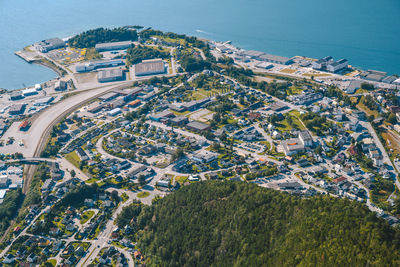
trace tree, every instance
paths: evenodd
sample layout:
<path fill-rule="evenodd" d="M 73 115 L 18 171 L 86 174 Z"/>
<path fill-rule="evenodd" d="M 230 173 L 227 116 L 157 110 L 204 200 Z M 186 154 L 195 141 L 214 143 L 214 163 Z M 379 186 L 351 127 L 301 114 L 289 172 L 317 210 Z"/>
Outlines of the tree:
<path fill-rule="evenodd" d="M 387 118 L 387 122 L 388 122 L 392 124 L 396 124 L 397 121 L 396 116 L 395 114 L 391 113 L 390 113 Z"/>
<path fill-rule="evenodd" d="M 116 203 L 118 203 L 120 200 L 120 198 L 118 194 L 118 191 L 114 190 L 111 192 L 111 199 Z"/>
<path fill-rule="evenodd" d="M 319 155 L 323 154 L 322 153 L 322 149 L 321 145 L 318 145 L 316 149 L 315 148 L 315 153 Z"/>
<path fill-rule="evenodd" d="M 363 82 L 361 85 L 361 89 L 367 90 L 371 91 L 375 89 L 374 85 L 369 83 Z"/>
<path fill-rule="evenodd" d="M 70 173 L 70 174 L 73 179 L 76 175 L 76 174 L 75 170 L 71 170 Z"/>
<path fill-rule="evenodd" d="M 140 186 L 144 186 L 146 183 L 146 177 L 143 175 L 139 175 L 138 180 L 138 181 L 140 185 Z"/>
<path fill-rule="evenodd" d="M 177 148 L 172 155 L 172 161 L 178 160 L 178 159 L 182 158 L 185 154 L 182 148 Z"/>

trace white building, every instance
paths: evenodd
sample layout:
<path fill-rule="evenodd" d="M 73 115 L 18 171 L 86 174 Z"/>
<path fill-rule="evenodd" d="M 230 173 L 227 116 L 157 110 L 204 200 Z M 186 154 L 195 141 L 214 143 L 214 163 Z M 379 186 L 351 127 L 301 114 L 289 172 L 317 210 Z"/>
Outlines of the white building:
<path fill-rule="evenodd" d="M 152 75 L 161 74 L 165 73 L 166 69 L 164 63 L 161 59 L 153 59 L 151 60 L 144 60 L 140 63 L 134 65 L 135 72 L 135 76 L 139 76 Z"/>
<path fill-rule="evenodd" d="M 300 131 L 299 136 L 299 138 L 302 142 L 304 146 L 312 146 L 313 144 L 313 140 L 311 134 L 306 130 L 302 131 Z"/>
<path fill-rule="evenodd" d="M 348 60 L 344 59 L 340 59 L 339 61 L 328 63 L 326 69 L 327 67 L 327 71 L 334 73 L 343 69 L 347 68 L 348 66 Z"/>

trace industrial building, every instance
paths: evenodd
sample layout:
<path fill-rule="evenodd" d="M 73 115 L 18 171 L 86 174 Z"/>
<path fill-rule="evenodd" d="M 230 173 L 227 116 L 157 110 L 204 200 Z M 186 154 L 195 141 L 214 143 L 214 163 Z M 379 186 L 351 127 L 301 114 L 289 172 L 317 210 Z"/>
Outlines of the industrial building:
<path fill-rule="evenodd" d="M 245 56 L 249 58 L 256 59 L 257 59 L 263 55 L 265 55 L 265 53 L 263 52 L 252 50 L 248 50 L 250 51 L 246 51 L 242 54 Z"/>
<path fill-rule="evenodd" d="M 22 95 L 22 91 L 14 91 L 10 93 L 9 99 L 13 101 L 18 100 L 24 98 L 23 93 Z"/>
<path fill-rule="evenodd" d="M 246 57 L 244 58 L 254 59 L 266 62 L 272 63 L 285 65 L 289 65 L 293 63 L 293 62 L 292 58 L 285 57 L 268 54 L 265 53 L 260 51 L 250 50 L 251 51 L 246 51 L 239 54 L 239 56 Z"/>
<path fill-rule="evenodd" d="M 274 67 L 274 65 L 267 62 L 262 62 L 256 65 L 257 68 L 266 69 L 270 69 Z"/>
<path fill-rule="evenodd" d="M 312 68 L 316 70 L 319 70 L 326 71 L 334 73 L 347 68 L 348 66 L 348 60 L 344 59 L 341 59 L 335 62 L 332 56 L 327 56 L 316 61 L 312 62 Z"/>
<path fill-rule="evenodd" d="M 30 89 L 26 89 L 22 91 L 22 93 L 25 97 L 28 96 L 34 95 L 38 94 L 38 93 L 35 88 L 28 88 Z"/>
<path fill-rule="evenodd" d="M 129 107 L 133 108 L 138 106 L 142 103 L 141 102 L 140 100 L 135 100 L 129 103 L 128 104 Z"/>
<path fill-rule="evenodd" d="M 11 106 L 9 110 L 9 114 L 12 115 L 18 115 L 23 114 L 25 110 L 26 104 L 15 104 Z"/>
<path fill-rule="evenodd" d="M 343 90 L 348 94 L 354 94 L 357 90 L 361 88 L 361 85 L 363 83 L 359 80 L 353 80 L 349 82 L 349 85 Z"/>
<path fill-rule="evenodd" d="M 64 41 L 59 38 L 53 38 L 45 40 L 44 40 L 35 44 L 35 48 L 41 52 L 44 53 L 46 53 L 52 50 L 62 48 L 66 45 Z"/>
<path fill-rule="evenodd" d="M 394 82 L 395 80 L 396 82 L 397 77 L 395 76 L 388 76 L 384 78 L 383 77 L 382 82 L 390 84 Z"/>
<path fill-rule="evenodd" d="M 382 81 L 386 76 L 388 74 L 385 72 L 373 70 L 367 70 L 369 71 L 365 71 L 360 74 L 361 78 L 362 78 L 366 80 L 378 82 Z"/>
<path fill-rule="evenodd" d="M 165 73 L 166 69 L 164 63 L 161 59 L 154 59 L 150 60 L 144 60 L 140 63 L 135 65 L 135 75 L 138 76 L 152 75 L 161 74 Z"/>
<path fill-rule="evenodd" d="M 258 57 L 259 60 L 271 63 L 286 65 L 289 65 L 293 63 L 293 61 L 292 59 L 287 57 L 279 56 L 268 54 L 264 54 Z"/>
<path fill-rule="evenodd" d="M 121 59 L 115 59 L 113 60 L 108 60 L 94 61 L 83 64 L 76 65 L 75 69 L 77 73 L 78 72 L 86 72 L 94 70 L 99 68 L 114 67 L 118 66 L 123 65 L 125 64 L 123 60 Z"/>
<path fill-rule="evenodd" d="M 344 59 L 340 59 L 339 61 L 333 62 L 328 64 L 326 68 L 327 70 L 328 71 L 334 73 L 347 68 L 348 66 L 348 60 Z"/>
<path fill-rule="evenodd" d="M 210 125 L 205 124 L 200 122 L 195 121 L 188 123 L 186 126 L 188 129 L 197 132 L 203 132 L 207 131 L 211 129 Z"/>
<path fill-rule="evenodd" d="M 67 82 L 60 80 L 56 81 L 56 82 L 54 86 L 54 90 L 57 91 L 63 91 L 67 89 Z"/>
<path fill-rule="evenodd" d="M 24 121 L 19 125 L 19 129 L 20 131 L 24 131 L 28 130 L 31 125 L 32 124 L 28 121 Z"/>
<path fill-rule="evenodd" d="M 312 62 L 312 68 L 316 70 L 321 70 L 326 69 L 326 68 L 328 64 L 333 62 L 334 61 L 332 56 L 328 56 L 323 58 L 322 58 L 316 61 Z"/>
<path fill-rule="evenodd" d="M 96 51 L 101 52 L 105 51 L 118 50 L 123 50 L 132 47 L 133 43 L 132 41 L 123 41 L 119 42 L 101 43 L 95 45 L 95 47 Z"/>
<path fill-rule="evenodd" d="M 50 104 L 54 99 L 54 97 L 50 96 L 42 98 L 41 99 L 37 99 L 34 103 L 35 106 L 39 106 L 46 105 Z"/>
<path fill-rule="evenodd" d="M 173 112 L 167 109 L 168 110 L 165 110 L 161 112 L 151 115 L 150 114 L 150 119 L 154 121 L 156 121 L 158 122 L 168 118 L 170 118 L 174 116 L 175 116 Z"/>
<path fill-rule="evenodd" d="M 108 115 L 113 117 L 121 113 L 122 112 L 120 108 L 116 108 L 108 112 Z"/>
<path fill-rule="evenodd" d="M 122 80 L 124 79 L 124 72 L 120 69 L 113 69 L 109 70 L 105 70 L 98 72 L 98 81 L 101 82 L 108 82 Z"/>
<path fill-rule="evenodd" d="M 110 92 L 106 94 L 99 97 L 99 101 L 100 100 L 104 102 L 110 101 L 118 97 L 121 94 L 114 92 Z"/>

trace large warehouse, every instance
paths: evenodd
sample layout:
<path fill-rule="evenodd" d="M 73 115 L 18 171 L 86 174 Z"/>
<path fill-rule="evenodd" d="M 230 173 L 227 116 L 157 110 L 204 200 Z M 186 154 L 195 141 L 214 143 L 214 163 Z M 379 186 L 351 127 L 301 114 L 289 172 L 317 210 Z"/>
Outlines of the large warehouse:
<path fill-rule="evenodd" d="M 150 75 L 161 74 L 165 73 L 166 69 L 164 63 L 161 59 L 154 59 L 150 60 L 144 60 L 140 63 L 135 65 L 135 76 L 141 76 Z"/>
<path fill-rule="evenodd" d="M 59 38 L 51 38 L 53 39 L 44 40 L 35 44 L 36 49 L 43 53 L 47 53 L 48 51 L 56 49 L 65 47 L 65 42 Z"/>
<path fill-rule="evenodd" d="M 271 63 L 273 63 L 285 65 L 289 65 L 293 63 L 293 61 L 292 59 L 287 57 L 279 56 L 269 54 L 265 54 L 261 56 L 260 55 L 259 60 Z"/>
<path fill-rule="evenodd" d="M 95 45 L 95 49 L 99 52 L 115 50 L 120 50 L 127 49 L 131 47 L 132 47 L 133 43 L 132 41 L 123 41 L 119 42 L 101 43 Z"/>
<path fill-rule="evenodd" d="M 19 115 L 24 113 L 25 111 L 26 104 L 16 104 L 12 105 L 9 109 L 9 114 L 12 115 Z"/>
<path fill-rule="evenodd" d="M 124 79 L 124 72 L 120 69 L 111 69 L 109 70 L 105 70 L 98 72 L 98 81 L 101 82 L 109 82 L 113 81 L 122 80 Z"/>
<path fill-rule="evenodd" d="M 94 70 L 99 68 L 114 67 L 125 64 L 124 60 L 120 59 L 115 59 L 111 60 L 106 60 L 94 61 L 82 64 L 78 64 L 75 68 L 77 72 L 86 72 Z"/>

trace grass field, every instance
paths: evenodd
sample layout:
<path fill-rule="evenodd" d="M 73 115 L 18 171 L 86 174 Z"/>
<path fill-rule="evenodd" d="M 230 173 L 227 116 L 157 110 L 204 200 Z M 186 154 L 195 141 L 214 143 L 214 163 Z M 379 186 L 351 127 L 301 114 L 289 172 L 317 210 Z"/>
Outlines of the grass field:
<path fill-rule="evenodd" d="M 331 74 L 327 73 L 304 73 L 303 76 L 309 77 L 313 76 L 314 77 L 322 77 L 331 76 Z"/>
<path fill-rule="evenodd" d="M 79 168 L 80 162 L 81 162 L 79 157 L 76 152 L 77 151 L 72 151 L 74 152 L 71 152 L 64 157 L 72 164 L 76 167 Z"/>
<path fill-rule="evenodd" d="M 150 193 L 146 191 L 141 191 L 143 192 L 139 192 L 137 195 L 138 198 L 145 198 L 149 196 L 150 194 Z"/>
<path fill-rule="evenodd" d="M 292 95 L 299 94 L 303 92 L 303 89 L 300 88 L 295 86 L 290 86 L 292 87 L 289 87 L 287 91 L 288 95 Z"/>
<path fill-rule="evenodd" d="M 188 176 L 176 176 L 175 179 L 175 181 L 181 184 L 183 184 L 188 180 Z"/>
<path fill-rule="evenodd" d="M 57 262 L 56 259 L 49 259 L 44 266 L 50 266 L 49 264 L 53 265 L 52 266 L 56 266 Z"/>
<path fill-rule="evenodd" d="M 280 72 L 285 73 L 292 74 L 296 72 L 297 71 L 289 68 L 284 69 L 280 70 Z"/>
<path fill-rule="evenodd" d="M 82 224 L 86 223 L 86 222 L 92 218 L 95 213 L 95 212 L 91 210 L 87 210 L 89 211 L 84 212 L 81 217 L 80 222 Z"/>
<path fill-rule="evenodd" d="M 379 117 L 379 112 L 375 110 L 371 110 L 366 106 L 365 106 L 363 102 L 363 98 L 362 97 L 357 105 L 357 109 L 358 108 L 365 112 L 368 116 L 373 115 L 375 119 Z"/>

